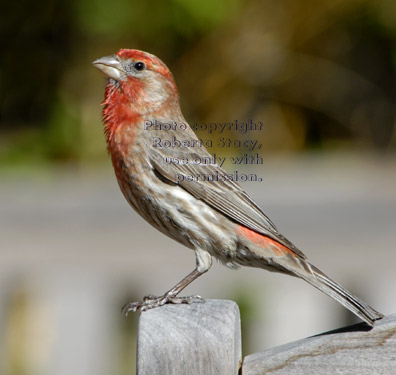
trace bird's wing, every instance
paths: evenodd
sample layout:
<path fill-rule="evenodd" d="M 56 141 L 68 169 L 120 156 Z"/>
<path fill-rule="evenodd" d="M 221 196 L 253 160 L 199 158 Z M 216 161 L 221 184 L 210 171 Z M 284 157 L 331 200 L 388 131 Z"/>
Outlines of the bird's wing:
<path fill-rule="evenodd" d="M 180 186 L 196 198 L 201 200 L 238 223 L 248 228 L 264 235 L 280 243 L 288 248 L 301 258 L 305 258 L 305 255 L 280 233 L 272 222 L 239 185 L 230 179 L 223 176 L 229 176 L 221 167 L 216 164 L 195 164 L 190 162 L 185 164 L 180 164 L 165 162 L 165 158 L 169 156 L 162 148 L 152 148 L 151 158 L 151 162 L 156 172 L 166 179 Z M 196 156 L 200 157 L 201 161 L 203 156 L 207 158 L 212 156 L 202 147 L 198 154 L 189 154 L 190 160 L 194 160 Z"/>

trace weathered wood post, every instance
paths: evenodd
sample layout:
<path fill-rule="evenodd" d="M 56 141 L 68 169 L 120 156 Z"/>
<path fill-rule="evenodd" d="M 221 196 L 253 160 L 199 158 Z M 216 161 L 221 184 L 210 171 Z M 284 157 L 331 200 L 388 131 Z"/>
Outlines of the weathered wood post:
<path fill-rule="evenodd" d="M 388 316 L 377 322 L 372 329 L 364 323 L 354 325 L 300 340 L 245 357 L 241 367 L 241 338 L 239 308 L 233 301 L 209 300 L 202 304 L 197 303 L 189 305 L 168 305 L 142 313 L 139 322 L 137 350 L 137 375 L 237 375 L 240 370 L 242 375 L 262 375 L 266 374 L 277 375 L 331 375 L 335 374 L 352 375 L 396 375 L 396 314 Z"/>
<path fill-rule="evenodd" d="M 351 375 L 396 375 L 396 315 L 392 315 L 376 322 L 375 327 L 371 329 L 363 323 L 347 327 L 287 344 L 245 357 L 242 368 L 242 375 L 261 375 L 265 374 L 278 375 L 332 375 L 336 374 Z"/>
<path fill-rule="evenodd" d="M 139 321 L 137 349 L 137 375 L 237 375 L 241 362 L 241 338 L 239 309 L 235 302 L 220 300 L 207 300 L 206 303 L 195 303 L 188 305 L 168 305 L 141 313 Z"/>

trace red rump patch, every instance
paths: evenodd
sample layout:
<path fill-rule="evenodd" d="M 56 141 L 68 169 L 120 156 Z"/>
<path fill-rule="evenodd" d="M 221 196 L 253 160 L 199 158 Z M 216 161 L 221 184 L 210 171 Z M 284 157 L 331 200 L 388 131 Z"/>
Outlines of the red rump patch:
<path fill-rule="evenodd" d="M 264 248 L 270 248 L 276 255 L 280 256 L 288 254 L 288 255 L 292 254 L 295 255 L 293 251 L 289 249 L 285 246 L 274 240 L 257 232 L 246 227 L 241 225 L 237 226 L 237 231 L 245 237 L 254 243 Z"/>

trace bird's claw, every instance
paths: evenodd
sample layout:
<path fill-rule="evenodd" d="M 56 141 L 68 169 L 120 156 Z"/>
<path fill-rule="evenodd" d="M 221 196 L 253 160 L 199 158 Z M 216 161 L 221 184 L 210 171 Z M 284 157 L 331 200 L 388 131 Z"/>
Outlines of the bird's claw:
<path fill-rule="evenodd" d="M 175 304 L 182 304 L 201 303 L 205 302 L 205 299 L 198 295 L 187 296 L 183 297 L 172 296 L 171 294 L 167 294 L 158 297 L 153 295 L 149 295 L 145 296 L 141 302 L 134 302 L 126 304 L 122 307 L 121 311 L 126 317 L 130 312 L 145 311 L 158 307 L 168 303 Z"/>

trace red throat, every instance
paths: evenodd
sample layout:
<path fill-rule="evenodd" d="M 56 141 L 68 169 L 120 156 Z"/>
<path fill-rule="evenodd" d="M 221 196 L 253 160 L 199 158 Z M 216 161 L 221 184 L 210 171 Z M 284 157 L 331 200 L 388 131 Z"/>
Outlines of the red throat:
<path fill-rule="evenodd" d="M 137 90 L 141 88 L 135 86 L 134 91 L 136 92 L 125 92 L 124 87 L 121 87 L 110 80 L 106 86 L 105 93 L 105 97 L 102 103 L 103 107 L 102 116 L 105 128 L 104 130 L 108 147 L 110 149 L 110 145 L 116 134 L 120 132 L 123 127 L 128 125 L 131 126 L 141 117 L 139 113 L 133 110 L 130 99 L 137 95 Z M 134 87 L 130 85 L 127 87 Z"/>

